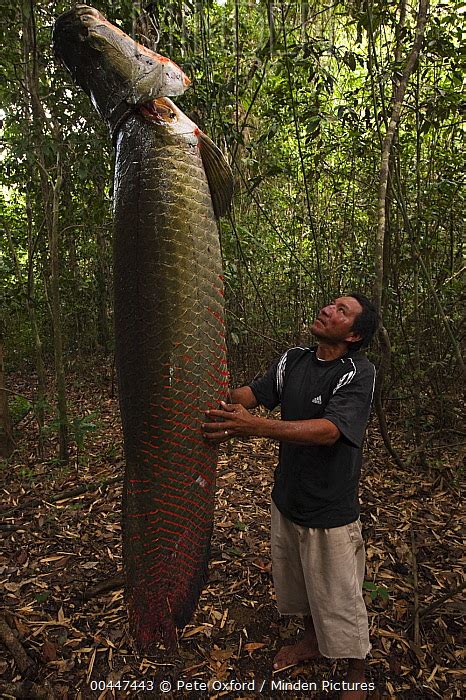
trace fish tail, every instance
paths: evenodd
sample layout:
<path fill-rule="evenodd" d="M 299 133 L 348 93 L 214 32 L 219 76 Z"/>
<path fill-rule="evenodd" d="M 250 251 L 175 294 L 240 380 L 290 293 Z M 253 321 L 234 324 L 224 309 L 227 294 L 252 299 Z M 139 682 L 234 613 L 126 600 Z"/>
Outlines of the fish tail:
<path fill-rule="evenodd" d="M 208 580 L 208 564 L 210 556 L 210 539 L 212 534 L 210 529 L 206 536 L 204 552 L 200 555 L 193 578 L 191 572 L 186 572 L 182 564 L 184 560 L 184 550 L 191 550 L 192 544 L 186 539 L 178 544 L 179 556 L 175 564 L 167 567 L 166 563 L 160 562 L 157 579 L 151 586 L 142 581 L 132 588 L 128 596 L 128 604 L 131 634 L 139 651 L 149 651 L 161 640 L 169 650 L 175 648 L 177 643 L 177 629 L 183 629 L 190 620 L 196 608 L 200 595 Z"/>

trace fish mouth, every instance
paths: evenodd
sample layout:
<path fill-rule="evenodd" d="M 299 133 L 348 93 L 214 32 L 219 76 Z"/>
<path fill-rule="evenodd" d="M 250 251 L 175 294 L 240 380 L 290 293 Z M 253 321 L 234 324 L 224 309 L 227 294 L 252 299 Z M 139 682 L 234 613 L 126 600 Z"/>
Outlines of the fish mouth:
<path fill-rule="evenodd" d="M 145 47 L 141 46 L 118 27 L 110 23 L 97 9 L 87 5 L 80 4 L 58 17 L 55 23 L 53 33 L 53 43 L 55 54 L 69 68 L 69 63 L 80 60 L 80 55 L 92 48 L 104 55 L 111 48 L 119 54 L 130 56 L 132 51 L 137 57 L 138 53 L 137 46 L 143 54 Z"/>
<path fill-rule="evenodd" d="M 71 36 L 75 35 L 84 40 L 88 33 L 88 28 L 97 22 L 105 19 L 98 10 L 89 6 L 80 4 L 68 11 L 60 15 L 56 20 L 53 31 L 53 47 L 56 58 L 63 62 L 66 42 Z"/>
<path fill-rule="evenodd" d="M 59 62 L 72 74 L 73 80 L 82 86 L 89 93 L 79 76 L 79 66 L 88 67 L 92 59 L 88 56 L 90 43 L 89 38 L 90 30 L 106 19 L 95 8 L 81 4 L 60 15 L 55 22 L 52 35 L 54 55 Z"/>
<path fill-rule="evenodd" d="M 58 18 L 57 23 L 77 20 L 84 21 L 83 17 L 93 18 L 97 20 L 102 20 L 106 21 L 104 16 L 95 8 L 91 6 L 84 4 L 78 4 L 68 11 L 64 13 Z"/>

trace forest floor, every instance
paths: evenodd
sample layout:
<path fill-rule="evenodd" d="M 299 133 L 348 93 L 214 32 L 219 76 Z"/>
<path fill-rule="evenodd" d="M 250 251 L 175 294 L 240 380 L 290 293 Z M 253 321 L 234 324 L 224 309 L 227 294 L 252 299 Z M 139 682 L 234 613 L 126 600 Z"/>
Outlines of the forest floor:
<path fill-rule="evenodd" d="M 209 581 L 191 623 L 180 633 L 177 653 L 166 653 L 161 647 L 153 657 L 137 656 L 128 633 L 121 578 L 120 495 L 124 462 L 117 404 L 107 381 L 96 378 L 98 373 L 90 370 L 85 379 L 75 377 L 69 388 L 70 413 L 86 442 L 79 456 L 74 449 L 70 466 L 63 468 L 50 456 L 57 450 L 52 437 L 47 438 L 48 459 L 37 457 L 37 428 L 30 413 L 17 425 L 17 448 L 0 473 L 3 498 L 1 531 L 0 582 L 4 590 L 3 620 L 0 624 L 0 697 L 66 699 L 143 697 L 192 698 L 337 698 L 337 683 L 345 678 L 345 664 L 328 660 L 316 661 L 272 673 L 273 654 L 283 643 L 292 643 L 301 630 L 298 621 L 280 619 L 275 606 L 269 551 L 269 501 L 277 448 L 266 440 L 235 441 L 225 445 L 219 459 L 217 502 Z M 461 595 L 460 485 L 457 480 L 460 458 L 456 451 L 434 449 L 430 472 L 395 467 L 387 456 L 373 420 L 368 431 L 364 472 L 361 485 L 362 520 L 367 552 L 366 594 L 372 645 L 367 680 L 376 686 L 369 698 L 462 698 Z M 30 378 L 17 375 L 14 390 L 31 397 Z M 95 592 L 97 584 L 107 585 L 107 591 Z"/>

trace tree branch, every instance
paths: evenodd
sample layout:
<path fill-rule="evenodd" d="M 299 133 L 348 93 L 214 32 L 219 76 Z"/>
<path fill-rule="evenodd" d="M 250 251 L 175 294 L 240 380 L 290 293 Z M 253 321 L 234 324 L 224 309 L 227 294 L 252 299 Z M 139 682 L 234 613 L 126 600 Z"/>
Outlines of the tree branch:
<path fill-rule="evenodd" d="M 22 676 L 26 678 L 30 678 L 35 674 L 37 669 L 33 660 L 28 656 L 23 647 L 16 637 L 4 618 L 0 616 L 0 642 L 9 650 L 13 657 L 17 667 Z"/>

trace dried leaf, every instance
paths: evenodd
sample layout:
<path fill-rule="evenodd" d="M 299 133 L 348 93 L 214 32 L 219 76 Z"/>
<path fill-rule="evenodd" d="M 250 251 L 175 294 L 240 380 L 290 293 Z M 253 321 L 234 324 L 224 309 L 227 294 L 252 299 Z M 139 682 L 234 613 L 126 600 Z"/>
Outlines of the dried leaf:
<path fill-rule="evenodd" d="M 96 386 L 91 371 L 78 388 L 70 385 L 70 415 L 87 415 L 98 406 L 104 427 L 101 435 L 91 435 L 86 453 L 77 469 L 63 470 L 37 458 L 37 431 L 33 424 L 18 435 L 18 445 L 1 485 L 7 508 L 21 507 L 19 529 L 3 537 L 0 570 L 8 604 L 8 623 L 34 658 L 42 660 L 57 700 L 84 700 L 89 691 L 86 680 L 161 678 L 176 677 L 194 680 L 263 678 L 279 645 L 294 642 L 300 630 L 296 620 L 280 620 L 275 606 L 270 568 L 269 531 L 270 493 L 277 454 L 274 444 L 262 439 L 233 442 L 220 454 L 216 513 L 209 581 L 191 623 L 180 637 L 176 659 L 161 648 L 145 660 L 133 655 L 132 641 L 127 637 L 127 614 L 121 588 L 84 602 L 81 593 L 97 582 L 119 576 L 122 567 L 120 511 L 121 483 L 63 500 L 57 510 L 55 496 L 78 487 L 121 476 L 123 469 L 121 433 L 116 398 L 109 398 L 108 387 Z M 376 697 L 462 697 L 463 686 L 459 615 L 460 595 L 456 594 L 420 619 L 421 644 L 411 645 L 414 592 L 410 532 L 416 531 L 418 579 L 417 594 L 421 611 L 458 587 L 462 579 L 460 497 L 452 468 L 461 464 L 447 449 L 433 474 L 421 471 L 414 475 L 387 463 L 382 440 L 373 425 L 368 432 L 369 445 L 361 486 L 363 527 L 367 550 L 368 580 L 374 587 L 367 592 L 373 654 L 369 661 L 371 679 L 377 683 Z M 316 660 L 315 677 L 329 678 L 344 674 L 344 666 Z M 16 667 L 7 649 L 0 647 L 0 671 L 12 682 Z M 288 669 L 285 678 L 308 679 L 309 664 Z M 15 390 L 28 396 L 31 380 L 18 378 Z M 396 417 L 392 416 L 392 435 L 397 439 Z M 103 689 L 101 699 L 109 700 L 113 693 Z M 388 590 L 387 602 L 378 594 Z M 25 464 L 31 475 L 24 479 Z M 30 509 L 32 498 L 38 505 Z"/>
<path fill-rule="evenodd" d="M 41 564 L 42 563 L 46 563 L 59 561 L 63 559 L 65 557 L 62 555 L 58 556 L 52 556 L 40 559 Z"/>
<path fill-rule="evenodd" d="M 55 645 L 51 641 L 46 640 L 42 646 L 41 653 L 43 659 L 46 664 L 51 661 L 55 661 L 57 658 L 57 650 Z"/>
<path fill-rule="evenodd" d="M 230 650 L 227 650 L 216 649 L 212 650 L 210 655 L 212 659 L 213 659 L 217 661 L 224 661 L 229 659 L 233 656 L 234 652 Z"/>
<path fill-rule="evenodd" d="M 266 647 L 266 644 L 262 643 L 259 643 L 251 642 L 244 645 L 244 649 L 249 652 L 250 652 Z"/>
<path fill-rule="evenodd" d="M 195 628 L 183 633 L 183 638 L 185 639 L 194 636 L 198 634 L 203 633 L 205 634 L 208 629 L 209 633 L 211 629 L 211 625 L 205 624 L 195 627 Z"/>
<path fill-rule="evenodd" d="M 9 592 L 14 593 L 18 592 L 21 588 L 21 584 L 20 583 L 12 582 L 8 582 L 4 584 L 4 588 Z"/>

